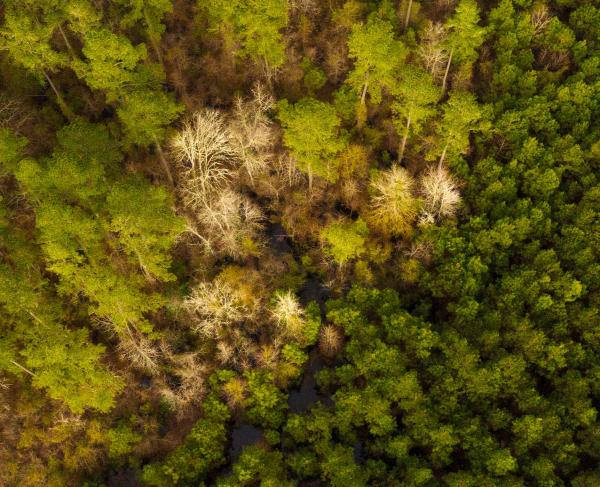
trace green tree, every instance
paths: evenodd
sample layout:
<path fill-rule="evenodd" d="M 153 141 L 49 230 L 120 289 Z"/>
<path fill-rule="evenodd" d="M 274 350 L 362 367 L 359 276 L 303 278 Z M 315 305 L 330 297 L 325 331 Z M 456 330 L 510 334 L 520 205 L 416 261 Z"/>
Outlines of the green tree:
<path fill-rule="evenodd" d="M 127 254 L 139 265 L 145 275 L 167 281 L 176 278 L 169 271 L 170 260 L 169 252 L 175 239 L 185 228 L 184 220 L 176 216 L 172 211 L 173 203 L 172 199 L 163 188 L 148 185 L 145 181 L 137 180 L 130 180 L 121 183 L 113 187 L 107 199 L 107 209 L 110 216 L 110 230 L 118 236 L 119 243 Z"/>
<path fill-rule="evenodd" d="M 164 279 L 171 279 L 168 269 L 170 265 L 168 250 L 183 227 L 180 219 L 174 216 L 171 209 L 172 203 L 163 191 L 149 186 L 140 180 L 124 180 L 118 183 L 114 179 L 118 174 L 116 163 L 122 157 L 104 125 L 78 121 L 62 129 L 58 134 L 58 146 L 50 158 L 40 161 L 24 160 L 19 165 L 15 175 L 36 205 L 36 220 L 40 243 L 46 258 L 47 269 L 60 277 L 59 288 L 64 293 L 75 296 L 83 292 L 91 301 L 89 312 L 107 321 L 120 333 L 129 332 L 131 326 L 145 332 L 150 332 L 151 326 L 144 316 L 145 312 L 156 310 L 164 303 L 159 294 L 146 292 L 144 274 Z M 133 268 L 123 268 L 111 259 L 111 248 L 115 247 L 115 235 L 119 244 L 117 250 L 121 250 L 135 264 Z"/>
<path fill-rule="evenodd" d="M 154 143 L 159 151 L 161 142 L 164 138 L 166 127 L 171 122 L 183 111 L 183 107 L 173 99 L 172 95 L 159 91 L 144 90 L 131 92 L 124 95 L 122 104 L 117 109 L 117 114 L 123 125 L 125 138 L 128 143 L 144 146 Z M 163 156 L 159 154 L 162 162 Z"/>
<path fill-rule="evenodd" d="M 469 139 L 470 133 L 480 129 L 482 126 L 483 110 L 470 92 L 452 92 L 448 100 L 443 106 L 443 114 L 442 119 L 436 124 L 436 131 L 441 144 L 429 154 L 432 156 L 439 155 L 439 166 L 441 166 L 448 155 L 455 157 L 465 153 L 469 150 Z M 439 151 L 441 148 L 441 155 Z"/>
<path fill-rule="evenodd" d="M 72 66 L 79 77 L 83 78 L 92 89 L 106 91 L 108 101 L 114 100 L 122 94 L 125 87 L 130 89 L 135 81 L 135 71 L 138 64 L 146 59 L 147 54 L 144 44 L 133 46 L 127 37 L 115 34 L 108 29 L 103 28 L 84 33 L 84 44 L 82 51 L 86 62 L 77 59 L 72 62 Z"/>
<path fill-rule="evenodd" d="M 203 417 L 198 420 L 182 444 L 167 456 L 162 462 L 148 465 L 143 468 L 142 479 L 144 483 L 151 486 L 162 487 L 198 485 L 208 472 L 222 465 L 225 461 L 225 449 L 227 441 L 227 432 L 226 423 L 231 416 L 227 408 L 213 393 L 205 399 L 203 405 Z"/>
<path fill-rule="evenodd" d="M 49 74 L 68 64 L 68 57 L 63 53 L 55 50 L 51 45 L 50 41 L 56 25 L 52 23 L 43 23 L 37 20 L 35 13 L 30 12 L 11 2 L 4 11 L 4 21 L 0 30 L 0 47 L 7 50 L 12 61 L 27 70 L 41 82 L 44 78 L 55 94 L 58 103 L 64 115 L 68 118 L 72 118 L 73 114 L 67 106 L 61 94 Z"/>
<path fill-rule="evenodd" d="M 447 80 L 450 68 L 453 61 L 460 63 L 465 63 L 469 65 L 477 59 L 477 50 L 484 41 L 485 33 L 485 29 L 480 27 L 478 24 L 480 20 L 478 7 L 475 0 L 460 0 L 452 17 L 447 21 L 446 26 L 451 31 L 446 40 L 449 51 L 448 59 L 442 85 L 442 92 L 446 91 Z"/>
<path fill-rule="evenodd" d="M 341 266 L 351 259 L 358 258 L 366 251 L 365 246 L 366 238 L 368 234 L 368 229 L 366 223 L 360 218 L 353 222 L 348 222 L 340 221 L 331 223 L 321 231 L 321 237 L 328 245 L 325 250 L 326 254 L 330 255 Z"/>
<path fill-rule="evenodd" d="M 339 176 L 336 167 L 332 167 L 335 161 L 335 156 L 344 149 L 346 142 L 340 131 L 341 121 L 337 115 L 334 107 L 329 104 L 310 98 L 305 98 L 292 105 L 286 100 L 282 100 L 278 105 L 279 118 L 284 130 L 283 139 L 285 144 L 296 160 L 300 169 L 308 174 L 309 186 L 312 190 L 313 173 L 331 182 L 335 182 Z"/>
<path fill-rule="evenodd" d="M 430 118 L 436 114 L 436 104 L 442 92 L 434 84 L 431 74 L 408 65 L 402 72 L 402 77 L 394 89 L 394 94 L 397 98 L 392 105 L 394 120 L 402 134 L 402 139 L 397 162 L 402 162 L 409 134 L 419 135 L 423 128 L 423 124 Z"/>
<path fill-rule="evenodd" d="M 360 96 L 361 105 L 365 105 L 367 92 L 369 94 L 373 103 L 378 105 L 381 101 L 383 88 L 390 90 L 395 87 L 400 70 L 408 53 L 402 42 L 395 39 L 392 23 L 380 19 L 375 15 L 371 15 L 366 24 L 358 24 L 354 26 L 348 40 L 349 55 L 354 61 L 354 68 L 348 76 L 347 81 Z"/>
<path fill-rule="evenodd" d="M 127 9 L 125 14 L 120 19 L 120 23 L 123 28 L 130 28 L 136 23 L 141 21 L 146 31 L 148 40 L 152 46 L 158 61 L 162 64 L 162 56 L 160 50 L 160 39 L 165 29 L 162 20 L 166 14 L 172 12 L 173 8 L 172 0 L 117 0 L 116 3 L 120 4 Z"/>
<path fill-rule="evenodd" d="M 251 58 L 256 61 L 261 60 L 264 64 L 267 74 L 280 67 L 285 61 L 285 44 L 280 30 L 287 26 L 288 20 L 288 0 L 215 0 L 207 3 L 200 1 L 198 6 L 207 10 L 209 20 L 215 30 L 220 31 L 225 38 L 227 44 L 233 44 L 240 47 L 232 47 L 238 55 Z"/>

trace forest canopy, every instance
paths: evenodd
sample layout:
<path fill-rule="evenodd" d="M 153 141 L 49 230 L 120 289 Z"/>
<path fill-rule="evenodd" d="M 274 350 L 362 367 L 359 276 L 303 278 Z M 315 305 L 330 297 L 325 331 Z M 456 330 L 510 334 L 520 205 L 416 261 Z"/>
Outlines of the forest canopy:
<path fill-rule="evenodd" d="M 597 487 L 600 483 L 600 6 L 595 0 L 4 0 L 0 5 L 0 485 L 10 487 L 293 487 L 325 486 L 340 487 Z"/>

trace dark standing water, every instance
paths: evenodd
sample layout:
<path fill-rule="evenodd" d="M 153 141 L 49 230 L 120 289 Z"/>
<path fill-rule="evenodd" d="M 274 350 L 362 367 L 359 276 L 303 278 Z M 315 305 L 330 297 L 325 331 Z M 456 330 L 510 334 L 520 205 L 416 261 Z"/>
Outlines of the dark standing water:
<path fill-rule="evenodd" d="M 141 485 L 137 479 L 136 470 L 130 467 L 128 467 L 120 471 L 115 472 L 111 472 L 108 474 L 107 483 L 108 487 L 138 487 Z"/>
<path fill-rule="evenodd" d="M 231 445 L 228 451 L 228 454 L 230 462 L 235 462 L 240 455 L 244 447 L 256 444 L 263 439 L 262 431 L 251 424 L 242 423 L 234 428 L 231 435 L 232 437 Z"/>
<path fill-rule="evenodd" d="M 333 404 L 332 400 L 327 396 L 320 393 L 317 387 L 315 378 L 315 374 L 325 366 L 323 361 L 316 351 L 312 351 L 306 364 L 301 384 L 299 389 L 291 390 L 288 396 L 288 402 L 291 412 L 296 413 L 301 413 L 307 410 L 315 403 L 320 402 L 328 406 Z"/>
<path fill-rule="evenodd" d="M 293 249 L 292 247 L 290 238 L 282 225 L 278 223 L 272 223 L 267 226 L 266 232 L 268 236 L 269 240 L 269 246 L 278 253 L 293 253 Z"/>
<path fill-rule="evenodd" d="M 311 301 L 317 302 L 323 312 L 325 302 L 329 299 L 330 292 L 329 288 L 320 281 L 318 277 L 309 277 L 304 284 L 298 293 L 301 301 L 305 304 Z"/>

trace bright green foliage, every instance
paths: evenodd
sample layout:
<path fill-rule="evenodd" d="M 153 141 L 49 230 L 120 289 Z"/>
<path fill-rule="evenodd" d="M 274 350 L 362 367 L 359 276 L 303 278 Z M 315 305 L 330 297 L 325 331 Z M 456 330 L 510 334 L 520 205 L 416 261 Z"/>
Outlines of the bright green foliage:
<path fill-rule="evenodd" d="M 335 162 L 334 157 L 347 145 L 340 133 L 341 122 L 333 106 L 308 97 L 293 105 L 288 104 L 287 100 L 282 100 L 278 105 L 279 118 L 284 130 L 283 139 L 285 144 L 296 160 L 300 169 L 308 174 L 310 184 L 314 174 L 332 182 L 336 182 L 338 175 L 336 167 L 332 166 Z"/>
<path fill-rule="evenodd" d="M 402 42 L 394 39 L 393 26 L 388 22 L 380 19 L 374 15 L 369 17 L 367 24 L 358 24 L 354 26 L 348 40 L 349 55 L 354 61 L 354 68 L 348 76 L 347 81 L 361 97 L 363 104 L 365 100 L 365 93 L 369 94 L 373 103 L 378 104 L 382 101 L 382 88 L 390 90 L 394 88 L 401 68 L 407 55 L 407 51 Z"/>
<path fill-rule="evenodd" d="M 485 29 L 478 26 L 479 19 L 479 10 L 475 0 L 460 0 L 453 15 L 446 24 L 446 27 L 451 30 L 447 40 L 448 47 L 452 53 L 452 59 L 460 63 L 473 63 L 477 58 L 477 50 L 484 41 L 485 33 Z"/>
<path fill-rule="evenodd" d="M 226 423 L 230 416 L 228 408 L 213 395 L 211 395 L 204 400 L 203 409 L 203 416 L 194 426 L 182 444 L 166 457 L 164 461 L 160 463 L 147 465 L 143 470 L 142 479 L 146 485 L 158 487 L 189 486 L 197 485 L 207 473 L 223 464 L 225 460 L 224 452 L 227 439 Z"/>
<path fill-rule="evenodd" d="M 136 91 L 125 95 L 122 103 L 116 111 L 124 129 L 125 140 L 129 143 L 143 146 L 162 141 L 164 137 L 165 127 L 170 123 L 183 111 L 183 107 L 173 100 L 172 96 L 161 91 Z"/>
<path fill-rule="evenodd" d="M 199 1 L 199 7 L 207 10 L 209 20 L 215 30 L 219 30 L 224 36 L 226 40 L 235 45 L 234 49 L 238 55 L 251 58 L 256 61 L 261 60 L 269 70 L 280 67 L 285 61 L 285 44 L 280 30 L 286 28 L 288 21 L 288 0 L 216 0 L 208 2 Z"/>
<path fill-rule="evenodd" d="M 173 213 L 172 208 L 173 204 L 172 199 L 162 188 L 151 186 L 141 180 L 131 180 L 120 184 L 112 189 L 107 199 L 107 209 L 111 216 L 110 230 L 118 235 L 118 239 L 125 252 L 140 266 L 144 273 L 166 281 L 174 279 L 173 275 L 169 272 L 169 251 L 175 239 L 184 229 L 184 222 Z"/>
<path fill-rule="evenodd" d="M 37 205 L 37 226 L 40 233 L 39 240 L 46 257 L 47 269 L 61 277 L 59 288 L 64 293 L 76 295 L 82 292 L 92 301 L 89 312 L 108 320 L 120 331 L 131 325 L 148 332 L 151 328 L 142 313 L 154 310 L 163 305 L 160 296 L 143 291 L 144 279 L 140 273 L 169 280 L 170 257 L 167 251 L 182 228 L 181 222 L 172 213 L 171 204 L 165 193 L 142 182 L 125 180 L 111 188 L 106 179 L 115 174 L 119 153 L 104 126 L 75 121 L 58 133 L 59 146 L 50 158 L 42 163 L 22 161 L 16 175 Z M 116 235 L 121 247 L 136 266 L 124 274 L 107 253 Z"/>
<path fill-rule="evenodd" d="M 350 223 L 342 221 L 332 223 L 322 230 L 321 236 L 326 242 L 328 246 L 324 251 L 329 255 L 338 263 L 341 265 L 352 259 L 360 257 L 365 251 L 365 243 L 368 232 L 367 224 L 361 218 Z"/>
<path fill-rule="evenodd" d="M 468 92 L 451 92 L 449 100 L 443 105 L 443 115 L 441 120 L 437 124 L 436 128 L 441 144 L 428 154 L 431 158 L 441 154 L 440 159 L 443 161 L 447 155 L 453 158 L 466 153 L 469 149 L 469 136 L 471 132 L 478 130 L 481 124 L 483 114 L 481 108 L 477 103 L 474 96 Z"/>
<path fill-rule="evenodd" d="M 440 97 L 441 91 L 434 83 L 430 74 L 419 69 L 407 66 L 402 72 L 401 79 L 394 88 L 394 94 L 397 98 L 392 105 L 396 126 L 403 139 L 400 158 L 401 160 L 405 147 L 406 141 L 410 135 L 417 136 L 422 132 L 424 123 L 436 114 L 436 104 Z"/>
<path fill-rule="evenodd" d="M 63 400 L 73 413 L 80 414 L 88 407 L 107 413 L 114 405 L 114 397 L 123 387 L 124 383 L 103 367 L 99 367 L 100 358 L 104 351 L 104 346 L 90 344 L 87 331 L 83 330 L 69 331 L 55 324 L 38 323 L 32 331 L 28 333 L 29 346 L 22 351 L 27 367 L 36 372 L 32 380 L 34 386 L 46 389 L 51 398 Z"/>
<path fill-rule="evenodd" d="M 0 31 L 0 45 L 6 49 L 14 62 L 28 70 L 41 79 L 44 72 L 53 70 L 66 64 L 67 59 L 65 55 L 53 49 L 50 44 L 50 39 L 55 26 L 40 23 L 33 16 L 15 6 L 4 11 L 4 23 Z"/>
<path fill-rule="evenodd" d="M 123 382 L 100 363 L 104 346 L 91 344 L 86 330 L 65 328 L 57 313 L 59 303 L 48 290 L 48 283 L 44 281 L 35 262 L 39 259 L 36 247 L 3 219 L 0 223 L 0 241 L 3 248 L 0 263 L 0 347 L 2 354 L 0 369 L 24 377 L 29 377 L 15 363 L 24 366 L 34 374 L 31 378 L 34 387 L 45 389 L 49 397 L 62 401 L 76 414 L 81 414 L 88 407 L 105 413 L 113 407 L 115 397 L 123 387 Z M 11 213 L 0 202 L 0 207 L 5 218 Z"/>
<path fill-rule="evenodd" d="M 137 46 L 132 45 L 127 37 L 115 34 L 107 29 L 101 29 L 84 33 L 84 45 L 82 51 L 87 61 L 74 60 L 72 65 L 76 73 L 93 89 L 106 91 L 108 98 L 113 99 L 119 96 L 125 87 L 130 88 L 136 81 L 134 71 L 138 64 L 145 59 L 147 55 L 145 46 L 141 44 Z"/>

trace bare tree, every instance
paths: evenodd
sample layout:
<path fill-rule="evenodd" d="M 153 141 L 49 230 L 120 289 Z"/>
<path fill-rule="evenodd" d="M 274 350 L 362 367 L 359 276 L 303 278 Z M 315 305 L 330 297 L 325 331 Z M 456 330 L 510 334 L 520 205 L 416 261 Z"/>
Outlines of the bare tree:
<path fill-rule="evenodd" d="M 302 339 L 302 333 L 306 323 L 304 312 L 296 295 L 289 290 L 285 292 L 279 292 L 275 294 L 274 304 L 271 311 L 272 316 L 278 328 L 283 335 L 298 339 Z"/>
<path fill-rule="evenodd" d="M 235 258 L 242 258 L 255 251 L 259 232 L 262 228 L 264 217 L 259 207 L 252 202 L 249 198 L 230 189 L 224 189 L 219 195 L 215 195 L 213 201 L 207 203 L 199 212 L 198 218 L 205 230 L 205 235 L 213 252 L 218 252 L 229 255 Z"/>
<path fill-rule="evenodd" d="M 340 352 L 343 344 L 343 334 L 336 326 L 329 324 L 322 326 L 319 335 L 319 339 L 318 346 L 320 351 L 325 357 L 332 358 Z"/>
<path fill-rule="evenodd" d="M 144 371 L 152 375 L 156 375 L 159 370 L 159 365 L 162 354 L 158 346 L 142 334 L 133 331 L 127 326 L 127 333 L 120 336 L 120 340 L 117 346 L 117 349 L 122 359 L 133 367 Z"/>
<path fill-rule="evenodd" d="M 274 105 L 274 98 L 261 84 L 257 84 L 252 91 L 253 97 L 246 101 L 239 97 L 235 100 L 232 119 L 229 124 L 229 128 L 232 146 L 241 165 L 249 176 L 253 185 L 255 175 L 262 172 L 268 167 L 273 155 L 273 147 L 275 139 L 275 134 L 272 122 L 267 115 Z"/>
<path fill-rule="evenodd" d="M 233 146 L 230 132 L 221 113 L 211 109 L 202 109 L 185 122 L 182 128 L 171 140 L 171 151 L 177 163 L 181 186 L 180 190 L 185 206 L 192 209 L 200 208 L 208 203 L 214 191 L 224 186 L 231 175 L 230 164 L 236 157 L 236 152 Z"/>
<path fill-rule="evenodd" d="M 26 111 L 23 105 L 20 101 L 14 99 L 5 94 L 0 94 L 0 128 L 10 128 L 14 130 L 17 130 L 31 117 Z"/>
<path fill-rule="evenodd" d="M 442 79 L 448 59 L 448 53 L 444 43 L 446 36 L 446 30 L 443 24 L 436 22 L 429 22 L 421 38 L 421 42 L 419 47 L 418 54 L 425 69 L 438 81 Z"/>
<path fill-rule="evenodd" d="M 550 12 L 548 8 L 545 4 L 536 4 L 533 11 L 531 15 L 531 22 L 534 29 L 534 35 L 539 35 L 545 28 L 552 19 Z"/>
<path fill-rule="evenodd" d="M 197 285 L 183 303 L 183 307 L 188 313 L 191 319 L 191 326 L 194 331 L 208 337 L 215 338 L 222 338 L 227 336 L 227 328 L 252 316 L 254 310 L 250 309 L 233 287 L 222 280 L 218 278 L 211 282 L 203 282 Z"/>
<path fill-rule="evenodd" d="M 458 185 L 447 169 L 443 166 L 436 165 L 428 170 L 422 178 L 420 182 L 420 192 L 423 197 L 423 201 L 421 214 L 419 219 L 421 223 L 432 224 L 443 218 L 447 218 L 453 216 L 457 210 L 461 200 Z"/>
<path fill-rule="evenodd" d="M 175 355 L 171 357 L 172 365 L 171 373 L 179 380 L 176 385 L 163 390 L 163 395 L 177 406 L 176 411 L 183 415 L 187 406 L 199 402 L 205 391 L 205 379 L 209 373 L 209 369 L 205 365 L 198 361 L 196 353 L 187 353 L 179 355 Z"/>

